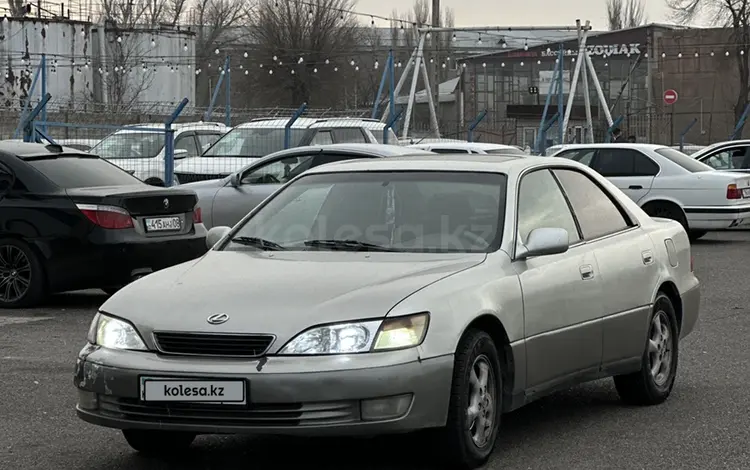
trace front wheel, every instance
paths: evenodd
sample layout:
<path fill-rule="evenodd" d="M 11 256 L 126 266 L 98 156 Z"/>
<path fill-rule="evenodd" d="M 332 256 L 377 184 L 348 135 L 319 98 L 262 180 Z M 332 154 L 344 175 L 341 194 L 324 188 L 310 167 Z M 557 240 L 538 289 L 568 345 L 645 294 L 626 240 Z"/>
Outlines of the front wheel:
<path fill-rule="evenodd" d="M 665 401 L 670 394 L 675 382 L 678 362 L 679 330 L 676 319 L 674 307 L 669 297 L 660 292 L 654 304 L 648 331 L 648 335 L 642 359 L 642 366 L 640 371 L 633 373 L 614 377 L 615 386 L 622 401 L 628 404 L 645 406 L 659 404 Z"/>
<path fill-rule="evenodd" d="M 146 455 L 151 455 L 155 456 L 173 454 L 186 450 L 191 445 L 197 435 L 193 433 L 173 431 L 138 430 L 127 429 L 121 431 L 129 445 L 135 450 Z"/>
<path fill-rule="evenodd" d="M 499 428 L 502 406 L 502 375 L 498 351 L 492 339 L 486 332 L 478 330 L 469 330 L 456 350 L 451 393 L 447 422 L 443 434 L 445 449 L 455 469 L 473 469 L 483 464 L 489 457 L 493 451 Z"/>

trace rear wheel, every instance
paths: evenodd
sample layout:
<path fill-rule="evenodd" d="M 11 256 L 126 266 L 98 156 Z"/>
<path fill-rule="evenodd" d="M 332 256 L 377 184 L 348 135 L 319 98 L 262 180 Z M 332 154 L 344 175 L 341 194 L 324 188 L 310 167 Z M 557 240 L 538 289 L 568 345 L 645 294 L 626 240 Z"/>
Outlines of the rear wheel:
<path fill-rule="evenodd" d="M 690 232 L 687 219 L 681 208 L 677 204 L 662 202 L 648 203 L 642 208 L 649 216 L 669 219 L 674 220 L 680 223 L 689 234 Z"/>
<path fill-rule="evenodd" d="M 498 351 L 492 339 L 486 332 L 478 330 L 470 330 L 461 341 L 456 352 L 451 394 L 447 422 L 443 434 L 444 448 L 453 464 L 451 468 L 473 469 L 483 464 L 492 453 L 499 429 L 502 406 L 502 375 Z"/>
<path fill-rule="evenodd" d="M 122 431 L 123 435 L 130 446 L 135 450 L 146 455 L 152 455 L 156 456 L 163 455 L 174 454 L 189 448 L 197 435 L 193 433 L 173 431 L 138 430 L 127 429 Z"/>
<path fill-rule="evenodd" d="M 40 258 L 28 244 L 20 240 L 14 239 L 1 239 L 0 244 L 0 308 L 17 308 L 33 306 L 42 301 L 46 290 L 45 285 L 44 270 Z"/>
<path fill-rule="evenodd" d="M 678 361 L 679 332 L 674 307 L 669 297 L 660 292 L 655 301 L 649 326 L 648 335 L 642 359 L 641 371 L 633 373 L 614 377 L 615 386 L 623 402 L 628 404 L 645 406 L 659 404 L 665 401 L 671 393 L 676 377 Z"/>

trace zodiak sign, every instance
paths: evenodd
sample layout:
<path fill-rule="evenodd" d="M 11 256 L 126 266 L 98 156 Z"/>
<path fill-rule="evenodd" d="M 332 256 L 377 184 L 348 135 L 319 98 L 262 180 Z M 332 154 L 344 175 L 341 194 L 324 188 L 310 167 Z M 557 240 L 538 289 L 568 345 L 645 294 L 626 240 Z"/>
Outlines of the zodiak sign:
<path fill-rule="evenodd" d="M 629 44 L 599 45 L 588 45 L 586 48 L 588 53 L 593 56 L 598 56 L 605 57 L 625 55 L 628 56 L 641 54 L 640 47 L 640 43 L 631 43 Z M 564 56 L 578 56 L 578 49 L 569 49 L 564 52 Z M 548 50 L 542 52 L 542 56 L 557 56 L 558 52 L 549 48 Z"/>

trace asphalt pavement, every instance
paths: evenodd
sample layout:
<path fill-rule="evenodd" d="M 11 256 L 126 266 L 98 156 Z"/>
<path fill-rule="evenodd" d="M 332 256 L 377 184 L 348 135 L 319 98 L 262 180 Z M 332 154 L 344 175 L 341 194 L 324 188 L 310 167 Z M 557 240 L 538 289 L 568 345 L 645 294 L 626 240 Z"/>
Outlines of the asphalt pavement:
<path fill-rule="evenodd" d="M 649 408 L 626 407 L 619 402 L 611 380 L 593 382 L 551 395 L 505 417 L 497 447 L 487 469 L 705 469 L 750 469 L 750 232 L 711 234 L 693 246 L 696 273 L 703 283 L 702 315 L 695 331 L 682 343 L 677 383 L 668 402 Z M 89 470 L 154 469 L 177 470 L 230 469 L 420 470 L 435 469 L 434 445 L 424 439 L 406 436 L 366 439 L 318 439 L 199 436 L 190 452 L 173 460 L 150 460 L 133 453 L 118 432 L 80 422 L 74 413 L 75 397 L 72 375 L 74 362 L 96 308 L 107 298 L 97 290 L 56 296 L 40 309 L 0 312 L 0 469 Z"/>

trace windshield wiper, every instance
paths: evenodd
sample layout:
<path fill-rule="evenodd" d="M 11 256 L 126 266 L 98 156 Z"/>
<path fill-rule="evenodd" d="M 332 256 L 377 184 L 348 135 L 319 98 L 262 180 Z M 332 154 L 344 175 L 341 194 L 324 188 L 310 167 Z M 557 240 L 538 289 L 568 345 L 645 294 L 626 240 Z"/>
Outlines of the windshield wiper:
<path fill-rule="evenodd" d="M 353 240 L 320 239 L 322 240 L 309 240 L 302 242 L 306 246 L 324 248 L 335 250 L 354 251 L 375 251 L 392 252 L 397 250 L 380 245 Z"/>
<path fill-rule="evenodd" d="M 285 250 L 285 248 L 277 243 L 264 239 L 256 237 L 251 237 L 241 236 L 230 239 L 232 242 L 243 245 L 255 247 L 265 251 L 276 251 Z"/>

